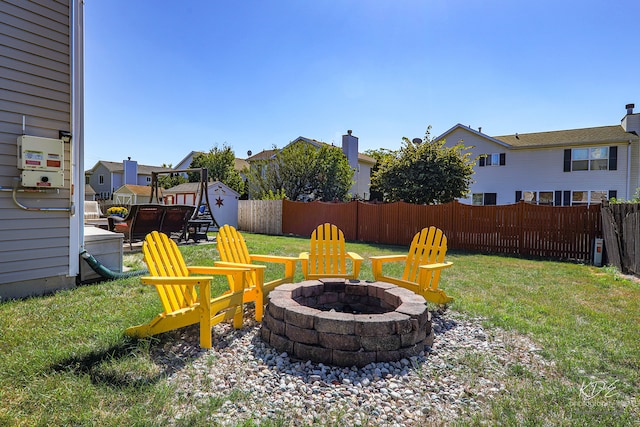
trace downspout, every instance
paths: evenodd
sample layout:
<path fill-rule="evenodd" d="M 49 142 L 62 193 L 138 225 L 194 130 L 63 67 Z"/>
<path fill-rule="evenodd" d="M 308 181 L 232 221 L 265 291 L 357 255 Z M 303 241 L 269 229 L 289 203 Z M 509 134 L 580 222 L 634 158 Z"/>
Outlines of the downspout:
<path fill-rule="evenodd" d="M 102 277 L 110 280 L 114 280 L 124 278 L 134 277 L 149 273 L 148 270 L 139 270 L 128 272 L 115 272 L 109 269 L 103 265 L 98 261 L 90 254 L 85 250 L 80 251 L 80 255 L 94 271 Z"/>
<path fill-rule="evenodd" d="M 631 145 L 632 141 L 630 139 L 628 143 L 627 156 L 627 167 L 626 188 L 626 200 L 630 200 L 631 198 L 630 191 L 631 169 Z"/>

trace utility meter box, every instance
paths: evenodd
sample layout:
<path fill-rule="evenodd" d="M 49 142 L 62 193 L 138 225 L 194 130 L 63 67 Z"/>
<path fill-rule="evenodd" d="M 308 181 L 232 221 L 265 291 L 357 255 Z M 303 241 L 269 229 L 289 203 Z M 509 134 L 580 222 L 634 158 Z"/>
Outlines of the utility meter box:
<path fill-rule="evenodd" d="M 23 135 L 18 138 L 18 168 L 24 170 L 34 170 L 63 171 L 64 165 L 64 142 L 60 139 L 45 138 Z"/>
<path fill-rule="evenodd" d="M 64 187 L 64 142 L 60 139 L 45 138 L 23 135 L 17 139 L 18 161 L 18 168 L 22 170 L 21 177 L 23 187 L 51 188 L 60 188 Z"/>
<path fill-rule="evenodd" d="M 23 187 L 52 188 L 64 188 L 64 172 L 62 171 L 27 170 L 23 170 L 21 175 Z"/>

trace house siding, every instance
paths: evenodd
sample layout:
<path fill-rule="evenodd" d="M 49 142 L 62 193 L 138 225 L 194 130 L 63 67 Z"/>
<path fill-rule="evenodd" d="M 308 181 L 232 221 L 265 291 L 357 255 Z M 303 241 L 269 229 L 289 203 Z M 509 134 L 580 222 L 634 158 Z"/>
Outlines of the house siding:
<path fill-rule="evenodd" d="M 0 96 L 3 101 L 0 105 L 0 187 L 4 189 L 13 188 L 15 178 L 21 176 L 17 166 L 17 138 L 23 134 L 23 116 L 27 135 L 49 138 L 58 138 L 59 130 L 71 132 L 71 51 L 70 30 L 71 0 L 65 1 L 43 0 L 26 2 L 18 0 L 0 1 L 0 82 Z M 14 204 L 11 191 L 1 191 L 0 196 L 0 299 L 12 298 L 47 292 L 54 289 L 73 286 L 76 278 L 70 276 L 69 254 L 70 240 L 70 216 L 68 212 L 47 212 L 25 211 Z M 64 155 L 65 187 L 53 193 L 18 193 L 17 199 L 25 206 L 36 208 L 69 208 L 71 200 L 71 159 L 70 144 L 66 143 Z"/>
<path fill-rule="evenodd" d="M 94 172 L 90 176 L 89 183 L 94 190 L 97 194 L 99 198 L 111 197 L 110 196 L 113 190 L 112 181 L 112 175 L 110 171 L 104 165 L 100 164 L 96 167 Z M 101 174 L 104 178 L 103 184 L 100 184 L 100 178 Z"/>
<path fill-rule="evenodd" d="M 459 127 L 446 136 L 446 145 L 451 146 L 461 142 L 466 146 L 473 147 L 469 150 L 474 159 L 483 154 L 505 153 L 505 166 L 480 166 L 477 158 L 474 167 L 473 181 L 469 197 L 459 200 L 463 203 L 472 204 L 472 193 L 497 193 L 496 203 L 500 205 L 514 203 L 517 191 L 553 192 L 558 191 L 616 191 L 619 197 L 625 197 L 627 186 L 628 141 L 595 145 L 587 144 L 583 147 L 608 146 L 618 146 L 618 168 L 614 171 L 581 171 L 563 172 L 564 151 L 567 147 L 512 149 Z M 637 144 L 634 145 L 632 163 L 637 166 Z M 630 171 L 637 178 L 637 169 Z"/>

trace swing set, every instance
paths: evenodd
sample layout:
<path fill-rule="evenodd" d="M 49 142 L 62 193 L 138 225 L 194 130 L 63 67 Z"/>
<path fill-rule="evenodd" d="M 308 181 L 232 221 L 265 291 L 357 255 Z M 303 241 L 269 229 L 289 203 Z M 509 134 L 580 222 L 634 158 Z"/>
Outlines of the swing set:
<path fill-rule="evenodd" d="M 158 175 L 172 175 L 178 173 L 194 173 L 196 172 L 200 174 L 200 181 L 198 187 L 196 202 L 196 208 L 189 221 L 189 228 L 199 229 L 205 225 L 207 226 L 212 225 L 217 228 L 221 228 L 213 215 L 211 208 L 207 189 L 208 183 L 208 168 L 193 169 L 184 169 L 168 171 L 151 171 L 152 181 L 151 185 L 152 189 L 150 197 L 149 203 L 159 203 L 159 188 Z M 205 207 L 203 212 L 199 211 L 201 206 Z"/>

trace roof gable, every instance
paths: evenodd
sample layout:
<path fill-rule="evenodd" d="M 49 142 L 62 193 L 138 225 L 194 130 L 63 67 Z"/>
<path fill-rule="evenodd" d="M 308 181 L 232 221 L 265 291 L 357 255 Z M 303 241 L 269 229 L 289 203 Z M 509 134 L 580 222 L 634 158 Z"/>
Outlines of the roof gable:
<path fill-rule="evenodd" d="M 505 147 L 509 147 L 509 144 L 505 143 L 505 142 L 485 134 L 470 127 L 458 123 L 442 134 L 433 140 L 436 141 L 446 140 L 448 135 L 452 133 L 457 130 L 460 130 L 471 133 L 486 140 L 501 146 Z"/>
<path fill-rule="evenodd" d="M 92 173 L 101 165 L 111 173 L 124 173 L 124 167 L 122 162 L 115 162 L 99 160 L 93 167 L 84 173 L 87 174 Z M 165 167 L 157 166 L 153 166 L 137 164 L 138 175 L 151 175 L 151 171 L 170 171 L 174 169 Z"/>

